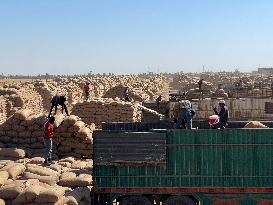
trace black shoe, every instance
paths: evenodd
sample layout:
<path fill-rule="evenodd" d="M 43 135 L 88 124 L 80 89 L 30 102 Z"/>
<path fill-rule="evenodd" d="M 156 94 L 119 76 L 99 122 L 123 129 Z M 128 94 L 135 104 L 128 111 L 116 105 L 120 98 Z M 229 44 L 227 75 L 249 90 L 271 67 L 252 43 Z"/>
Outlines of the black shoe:
<path fill-rule="evenodd" d="M 49 164 L 48 159 L 45 159 L 44 163 L 43 161 L 43 165 L 47 166 Z"/>

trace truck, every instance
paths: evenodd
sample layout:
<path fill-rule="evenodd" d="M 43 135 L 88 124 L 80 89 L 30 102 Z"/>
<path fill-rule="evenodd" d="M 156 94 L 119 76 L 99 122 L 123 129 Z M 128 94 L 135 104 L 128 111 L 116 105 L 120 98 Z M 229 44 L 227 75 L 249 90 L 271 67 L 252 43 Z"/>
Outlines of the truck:
<path fill-rule="evenodd" d="M 92 196 L 93 204 L 103 205 L 107 204 L 132 205 L 273 205 L 273 129 L 268 129 L 247 129 L 203 130 L 153 130 L 136 132 L 132 131 L 95 131 L 93 137 L 93 183 Z"/>

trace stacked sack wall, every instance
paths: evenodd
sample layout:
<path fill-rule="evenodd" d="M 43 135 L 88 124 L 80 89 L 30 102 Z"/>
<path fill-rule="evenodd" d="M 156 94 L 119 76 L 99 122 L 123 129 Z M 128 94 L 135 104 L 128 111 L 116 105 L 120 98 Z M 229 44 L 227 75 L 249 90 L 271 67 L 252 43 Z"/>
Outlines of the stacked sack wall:
<path fill-rule="evenodd" d="M 36 113 L 39 113 L 43 111 L 42 97 L 35 91 L 34 86 L 30 83 L 23 83 L 22 85 L 18 84 L 10 85 L 6 85 L 1 88 L 0 89 L 0 95 L 5 97 L 6 101 L 6 116 L 8 117 L 15 113 L 17 110 L 26 108 L 31 110 Z"/>
<path fill-rule="evenodd" d="M 56 204 L 60 205 L 71 204 L 91 204 L 90 192 L 92 187 L 92 178 L 91 173 L 93 165 L 92 160 L 77 160 L 72 157 L 64 158 L 59 161 L 53 161 L 53 164 L 46 167 L 41 164 L 44 162 L 36 158 L 26 158 L 24 155 L 24 151 L 19 149 L 0 148 L 0 204 L 11 204 L 15 205 L 26 204 Z M 13 160 L 2 160 L 3 155 L 15 156 Z"/>
<path fill-rule="evenodd" d="M 4 96 L 0 96 L 0 124 L 1 124 L 5 121 L 7 117 L 6 108 L 6 101 Z"/>
<path fill-rule="evenodd" d="M 141 112 L 137 104 L 129 102 L 125 102 L 117 99 L 116 100 L 110 99 L 99 99 L 95 100 L 92 100 L 88 102 L 83 102 L 75 104 L 72 110 L 72 114 L 78 116 L 87 124 L 96 123 L 94 124 L 99 125 L 103 122 L 136 122 L 141 121 Z"/>
<path fill-rule="evenodd" d="M 0 141 L 2 146 L 11 148 L 15 147 L 25 149 L 27 156 L 38 157 L 42 157 L 44 154 L 44 146 L 43 141 L 44 135 L 43 126 L 47 119 L 45 115 L 32 115 L 32 112 L 29 110 L 19 110 L 14 115 L 7 119 L 7 121 L 0 126 Z M 55 136 L 53 140 L 53 158 L 57 159 L 60 156 L 68 155 L 72 155 L 79 158 L 92 156 L 92 133 L 95 128 L 94 124 L 92 125 L 87 125 L 81 121 L 81 119 L 75 116 L 65 117 L 61 115 L 56 116 L 55 129 Z"/>

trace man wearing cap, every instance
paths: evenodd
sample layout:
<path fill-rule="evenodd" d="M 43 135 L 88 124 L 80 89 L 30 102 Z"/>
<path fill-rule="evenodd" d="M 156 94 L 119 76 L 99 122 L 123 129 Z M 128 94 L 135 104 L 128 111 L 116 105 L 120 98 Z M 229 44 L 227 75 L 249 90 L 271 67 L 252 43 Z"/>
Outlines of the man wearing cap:
<path fill-rule="evenodd" d="M 218 112 L 215 106 L 213 109 L 215 113 L 215 114 L 219 116 L 219 122 L 212 127 L 216 128 L 225 129 L 226 125 L 227 127 L 228 116 L 229 118 L 229 113 L 228 109 L 225 105 L 225 101 L 223 100 L 221 100 L 219 101 L 220 111 Z"/>

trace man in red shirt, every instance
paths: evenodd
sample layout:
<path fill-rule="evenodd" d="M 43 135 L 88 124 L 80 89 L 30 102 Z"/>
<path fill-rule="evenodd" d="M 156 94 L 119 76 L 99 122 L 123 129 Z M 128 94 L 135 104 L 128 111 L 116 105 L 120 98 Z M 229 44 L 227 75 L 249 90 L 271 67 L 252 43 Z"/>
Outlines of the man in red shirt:
<path fill-rule="evenodd" d="M 55 121 L 55 117 L 54 116 L 50 116 L 48 121 L 45 123 L 44 128 L 44 144 L 45 148 L 46 148 L 44 157 L 45 159 L 45 164 L 50 164 L 52 161 L 51 155 L 52 153 L 52 139 L 54 135 L 54 132 L 53 125 Z"/>
<path fill-rule="evenodd" d="M 86 99 L 87 101 L 89 99 L 90 95 L 90 83 L 89 82 L 85 82 L 87 83 L 85 84 L 83 89 L 85 93 Z"/>

